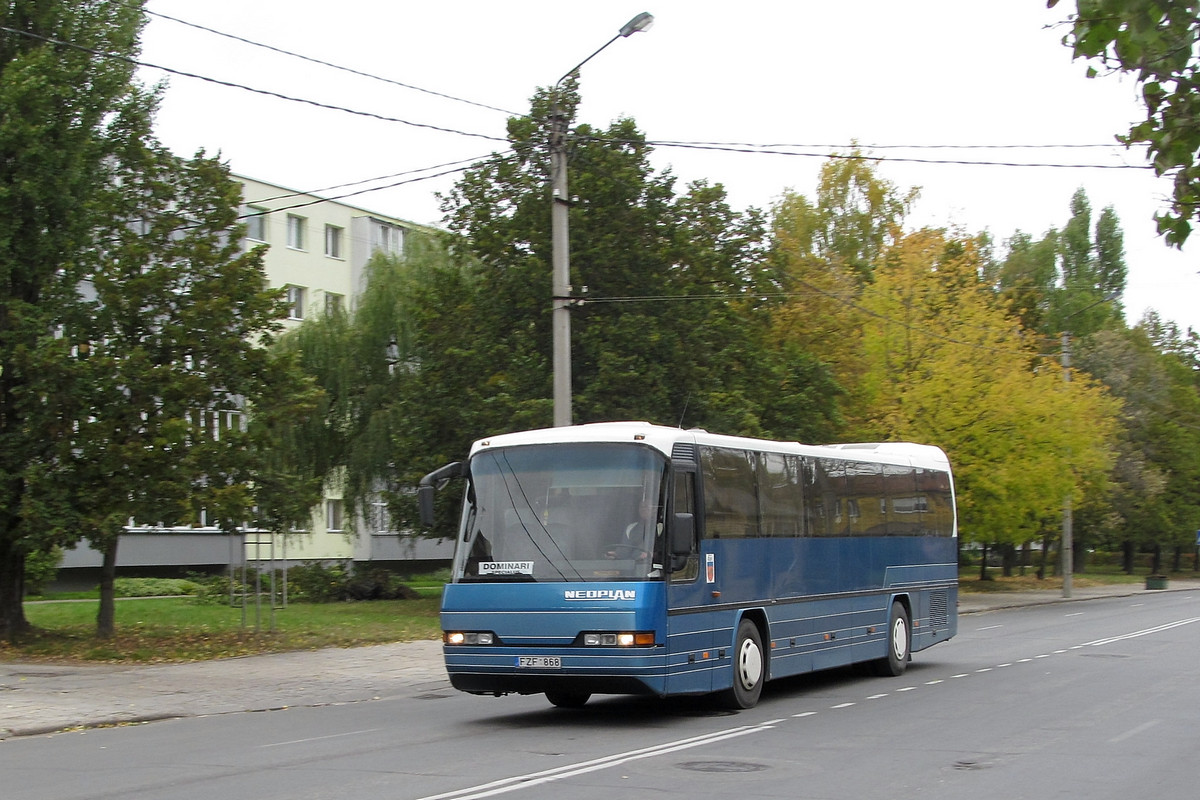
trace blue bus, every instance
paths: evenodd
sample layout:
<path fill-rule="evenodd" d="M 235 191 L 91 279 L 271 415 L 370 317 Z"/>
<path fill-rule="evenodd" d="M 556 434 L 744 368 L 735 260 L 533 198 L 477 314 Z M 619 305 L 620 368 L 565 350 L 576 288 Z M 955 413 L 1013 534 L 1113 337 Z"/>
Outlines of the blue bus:
<path fill-rule="evenodd" d="M 673 695 L 719 693 L 732 708 L 754 707 L 766 680 L 867 661 L 882 675 L 901 675 L 913 653 L 953 637 L 957 628 L 957 531 L 952 476 L 946 455 L 935 446 L 895 443 L 814 446 L 734 437 L 634 422 L 613 422 L 504 434 L 474 442 L 467 461 L 452 463 L 423 477 L 417 490 L 424 524 L 432 524 L 434 492 L 452 478 L 467 480 L 450 582 L 444 589 L 441 617 L 446 668 L 453 687 L 473 694 L 544 693 L 554 706 L 579 707 L 593 694 Z"/>

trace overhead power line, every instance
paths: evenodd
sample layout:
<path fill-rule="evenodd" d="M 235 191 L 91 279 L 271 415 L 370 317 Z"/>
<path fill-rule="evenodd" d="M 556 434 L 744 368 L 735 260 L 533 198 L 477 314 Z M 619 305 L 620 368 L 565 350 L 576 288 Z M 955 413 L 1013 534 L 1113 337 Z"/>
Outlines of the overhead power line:
<path fill-rule="evenodd" d="M 144 9 L 146 14 L 246 44 L 326 67 L 411 90 L 469 105 L 514 116 L 526 116 L 519 113 L 399 81 L 306 55 L 192 22 L 159 12 Z"/>
<path fill-rule="evenodd" d="M 319 197 L 293 204 L 239 215 L 238 219 L 246 219 L 271 213 L 296 209 L 344 199 L 351 197 L 419 182 L 457 173 L 469 168 L 468 164 L 443 171 L 391 183 L 385 185 L 367 188 L 328 197 Z M 247 201 L 248 204 L 267 202 L 268 200 Z M 289 196 L 304 196 L 311 193 L 294 193 Z M 367 179 L 371 181 L 379 179 Z"/>
<path fill-rule="evenodd" d="M 1031 167 L 1069 169 L 1153 169 L 1151 165 L 1105 164 L 1081 164 L 940 159 L 819 152 L 802 152 L 807 149 L 831 150 L 840 149 L 854 149 L 856 145 L 723 142 L 668 140 L 645 141 L 651 146 L 811 158 L 865 159 L 881 161 L 969 166 Z M 313 57 L 147 9 L 147 14 L 243 43 L 344 72 L 516 117 L 529 117 L 524 114 L 416 86 Z M 1123 146 L 1115 143 L 1018 144 L 874 144 L 857 146 L 871 151 L 888 150 L 1004 150 L 1105 149 Z M 334 110 L 365 114 L 389 121 L 394 119 L 269 92 L 264 92 L 283 99 L 309 103 Z M 262 91 L 247 86 L 220 81 L 189 73 L 173 72 L 252 91 Z M 471 135 L 496 140 L 500 138 L 460 131 L 451 131 L 464 135 Z M 155 68 L 171 71 L 167 68 L 159 66 Z M 404 120 L 393 120 L 413 124 Z"/>
<path fill-rule="evenodd" d="M 246 202 L 255 204 L 287 199 L 291 197 L 311 196 L 323 192 L 331 191 L 415 174 L 432 170 L 438 170 L 449 167 L 460 167 L 456 170 L 450 170 L 450 172 L 459 171 L 483 160 L 490 158 L 493 154 L 487 154 L 473 158 L 463 159 L 422 168 L 408 170 L 390 174 L 303 191 L 290 192 Z M 383 186 L 366 189 L 354 194 L 361 194 L 393 187 L 398 184 L 392 184 Z M 433 176 L 424 176 L 401 183 L 417 182 Z M 449 173 L 438 173 L 439 176 Z"/>
<path fill-rule="evenodd" d="M 922 164 L 1024 168 L 1147 170 L 1153 169 L 1151 165 L 1038 163 L 1024 162 L 941 159 L 820 152 L 806 152 L 774 146 L 729 144 L 662 140 L 625 141 L 592 136 L 591 140 L 613 143 L 711 151 L 807 158 L 868 160 L 883 162 L 918 163 Z M 351 108 L 217 78 L 111 53 L 1 25 L 0 30 L 94 55 L 193 79 L 333 111 L 429 130 L 508 144 L 506 137 L 472 132 Z M 951 145 L 925 145 L 929 149 L 935 148 L 968 147 Z"/>
<path fill-rule="evenodd" d="M 882 162 L 972 166 L 993 166 L 1031 168 L 1092 169 L 1124 169 L 1147 170 L 1154 169 L 1149 165 L 1111 164 L 1095 164 L 967 160 L 963 159 L 936 159 L 932 158 L 880 155 L 864 153 L 808 152 L 776 146 L 702 143 L 662 140 L 647 140 L 643 142 L 627 142 L 633 144 L 684 149 L 810 158 L 877 161 Z M 956 146 L 941 146 L 927 145 L 926 150 L 938 147 L 951 148 Z M 601 137 L 590 137 L 603 141 Z M 853 150 L 853 145 L 846 148 Z"/>
<path fill-rule="evenodd" d="M 484 134 L 474 133 L 426 123 L 422 123 L 308 99 L 177 69 L 112 53 L 108 53 L 66 41 L 0 25 L 0 31 L 16 34 L 58 46 L 73 49 L 99 57 L 113 59 L 136 66 L 160 70 L 164 72 L 284 100 L 388 122 L 393 122 L 419 128 L 494 141 L 507 142 L 506 138 Z"/>

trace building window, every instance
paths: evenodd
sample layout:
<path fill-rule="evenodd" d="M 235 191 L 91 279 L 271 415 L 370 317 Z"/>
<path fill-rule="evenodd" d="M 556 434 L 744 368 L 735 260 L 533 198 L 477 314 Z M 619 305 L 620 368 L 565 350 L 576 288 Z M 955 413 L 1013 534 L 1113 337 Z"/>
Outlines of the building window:
<path fill-rule="evenodd" d="M 336 315 L 344 312 L 344 295 L 328 292 L 324 294 L 325 300 L 325 311 L 326 315 Z"/>
<path fill-rule="evenodd" d="M 287 217 L 287 246 L 292 249 L 305 250 L 305 234 L 306 218 L 289 214 Z"/>
<path fill-rule="evenodd" d="M 288 319 L 294 319 L 298 320 L 304 318 L 305 300 L 305 288 L 297 286 L 288 286 L 286 289 L 286 296 L 289 307 Z"/>
<path fill-rule="evenodd" d="M 370 521 L 371 529 L 377 534 L 384 534 L 395 533 L 392 527 L 391 518 L 387 503 L 380 500 L 376 500 L 371 503 L 371 517 Z"/>
<path fill-rule="evenodd" d="M 246 227 L 246 239 L 257 242 L 267 242 L 267 209 L 254 206 L 247 206 L 243 215 Z"/>
<path fill-rule="evenodd" d="M 330 532 L 340 532 L 344 530 L 343 525 L 343 500 L 326 500 L 326 529 Z"/>
<path fill-rule="evenodd" d="M 343 228 L 327 224 L 325 227 L 325 255 L 332 258 L 342 258 Z"/>
<path fill-rule="evenodd" d="M 373 220 L 372 229 L 372 250 L 400 256 L 403 252 L 404 229 L 395 225 Z"/>

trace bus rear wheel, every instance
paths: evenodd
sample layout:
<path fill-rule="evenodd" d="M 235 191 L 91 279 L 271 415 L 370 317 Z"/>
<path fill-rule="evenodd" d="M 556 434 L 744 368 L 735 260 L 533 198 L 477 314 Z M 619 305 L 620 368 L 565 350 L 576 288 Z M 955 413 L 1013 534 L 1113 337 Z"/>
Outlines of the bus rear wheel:
<path fill-rule="evenodd" d="M 765 678 L 766 664 L 761 637 L 758 627 L 750 619 L 742 619 L 738 627 L 733 666 L 733 686 L 722 695 L 726 705 L 732 708 L 745 709 L 754 707 L 759 699 Z"/>
<path fill-rule="evenodd" d="M 590 697 L 590 693 L 578 692 L 554 691 L 547 691 L 546 696 L 550 703 L 555 706 L 561 708 L 579 708 L 585 705 Z"/>
<path fill-rule="evenodd" d="M 888 627 L 888 645 L 887 656 L 874 662 L 875 671 L 879 675 L 885 677 L 901 676 L 905 671 L 911 655 L 911 634 L 907 609 L 902 602 L 894 602 L 891 608 Z"/>

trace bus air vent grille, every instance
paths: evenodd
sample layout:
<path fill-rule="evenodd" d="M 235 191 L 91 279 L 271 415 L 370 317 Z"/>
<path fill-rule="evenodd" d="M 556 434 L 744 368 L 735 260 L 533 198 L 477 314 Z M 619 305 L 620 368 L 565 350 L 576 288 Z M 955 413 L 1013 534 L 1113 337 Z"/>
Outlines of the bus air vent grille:
<path fill-rule="evenodd" d="M 948 626 L 948 593 L 945 589 L 931 592 L 930 605 L 930 623 L 935 628 Z"/>
<path fill-rule="evenodd" d="M 689 442 L 677 442 L 673 444 L 672 455 L 672 460 L 681 461 L 691 464 L 696 464 L 696 444 Z"/>

